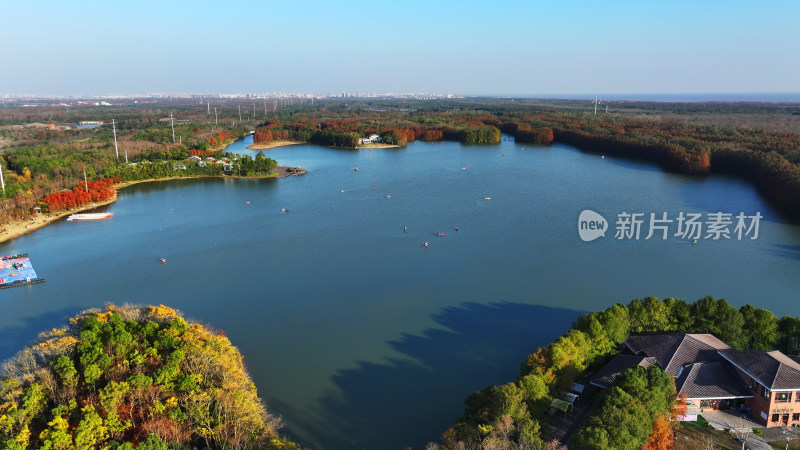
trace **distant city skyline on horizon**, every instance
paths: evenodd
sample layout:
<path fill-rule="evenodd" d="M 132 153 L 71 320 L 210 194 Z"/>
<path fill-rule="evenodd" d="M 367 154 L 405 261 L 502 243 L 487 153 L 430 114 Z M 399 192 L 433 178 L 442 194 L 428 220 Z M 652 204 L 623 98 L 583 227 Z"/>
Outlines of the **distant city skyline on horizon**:
<path fill-rule="evenodd" d="M 298 100 L 363 99 L 361 100 L 414 99 L 418 100 L 488 98 L 512 100 L 514 99 L 592 101 L 598 99 L 601 103 L 635 101 L 672 103 L 677 102 L 689 103 L 696 102 L 743 102 L 766 103 L 791 103 L 800 102 L 800 92 L 751 92 L 729 93 L 642 93 L 588 94 L 550 94 L 468 95 L 429 93 L 363 93 L 357 92 L 329 93 L 325 94 L 304 92 L 238 93 L 206 92 L 187 93 L 173 92 L 157 92 L 133 94 L 98 94 L 94 95 L 66 94 L 4 93 L 0 92 L 0 102 L 7 101 L 40 100 L 81 102 L 107 100 L 112 101 L 116 100 L 157 99 L 191 100 L 205 102 L 242 99 L 250 101 L 272 100 L 281 98 Z M 101 105 L 113 105 L 103 101 Z"/>
<path fill-rule="evenodd" d="M 701 3 L 684 0 L 654 4 L 621 0 L 536 3 L 502 0 L 489 6 L 481 2 L 444 0 L 433 4 L 420 0 L 383 4 L 354 0 L 333 3 L 311 0 L 300 5 L 285 3 L 267 4 L 253 0 L 237 0 L 223 7 L 204 1 L 109 3 L 90 0 L 77 4 L 43 0 L 34 3 L 18 2 L 2 6 L 5 18 L 0 36 L 10 44 L 4 52 L 6 69 L 0 72 L 0 95 L 102 96 L 150 93 L 272 92 L 329 94 L 341 92 L 439 93 L 444 95 L 558 98 L 588 96 L 779 94 L 800 92 L 799 28 L 792 22 L 800 15 L 800 2 L 785 0 L 766 2 L 709 0 Z"/>

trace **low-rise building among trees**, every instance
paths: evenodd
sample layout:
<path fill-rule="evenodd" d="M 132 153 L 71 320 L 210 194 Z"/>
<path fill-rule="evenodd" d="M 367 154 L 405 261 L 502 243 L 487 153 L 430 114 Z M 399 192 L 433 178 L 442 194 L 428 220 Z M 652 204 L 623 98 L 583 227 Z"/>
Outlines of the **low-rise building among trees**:
<path fill-rule="evenodd" d="M 628 368 L 639 366 L 646 367 L 655 365 L 674 377 L 678 395 L 685 397 L 688 406 L 686 418 L 691 418 L 704 410 L 736 410 L 748 414 L 756 421 L 770 427 L 800 425 L 800 357 L 790 357 L 779 351 L 745 350 L 734 350 L 711 334 L 693 334 L 681 332 L 649 332 L 631 334 L 623 345 L 625 353 L 616 356 L 591 378 L 590 383 L 603 388 L 611 387 L 618 376 Z"/>
<path fill-rule="evenodd" d="M 777 350 L 771 351 L 726 350 L 718 352 L 734 368 L 739 376 L 749 387 L 753 393 L 753 397 L 748 404 L 752 416 L 768 427 L 787 426 L 800 426 L 800 362 L 800 357 L 790 357 Z"/>
<path fill-rule="evenodd" d="M 359 145 L 366 144 L 379 143 L 382 141 L 381 137 L 377 134 L 371 134 L 369 137 L 365 138 L 359 138 L 358 143 Z"/>

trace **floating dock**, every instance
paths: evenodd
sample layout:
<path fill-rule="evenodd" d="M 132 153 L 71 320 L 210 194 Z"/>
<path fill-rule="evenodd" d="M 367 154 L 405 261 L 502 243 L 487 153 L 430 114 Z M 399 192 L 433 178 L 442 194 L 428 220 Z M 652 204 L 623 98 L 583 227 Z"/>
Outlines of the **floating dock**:
<path fill-rule="evenodd" d="M 45 278 L 39 278 L 34 270 L 27 253 L 17 255 L 0 257 L 0 289 L 22 286 L 44 282 Z"/>

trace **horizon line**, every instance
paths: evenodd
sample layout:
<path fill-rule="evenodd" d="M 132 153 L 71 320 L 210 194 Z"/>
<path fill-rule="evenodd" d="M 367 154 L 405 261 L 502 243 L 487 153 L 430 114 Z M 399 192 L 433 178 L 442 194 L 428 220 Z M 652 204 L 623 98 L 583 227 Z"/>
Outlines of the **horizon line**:
<path fill-rule="evenodd" d="M 705 92 L 625 92 L 603 93 L 532 93 L 494 94 L 490 93 L 474 94 L 445 93 L 412 91 L 406 92 L 342 91 L 338 93 L 327 93 L 296 91 L 246 92 L 165 92 L 134 93 L 76 94 L 16 93 L 0 93 L 0 100 L 23 99 L 126 99 L 149 98 L 170 98 L 174 97 L 185 98 L 209 97 L 226 98 L 249 98 L 302 97 L 318 99 L 334 99 L 339 98 L 370 99 L 416 97 L 427 97 L 439 99 L 486 98 L 509 99 L 542 99 L 565 100 L 592 99 L 596 97 L 602 100 L 625 101 L 640 101 L 644 100 L 674 102 L 723 101 L 723 102 L 738 101 L 783 102 L 800 102 L 800 91 Z"/>

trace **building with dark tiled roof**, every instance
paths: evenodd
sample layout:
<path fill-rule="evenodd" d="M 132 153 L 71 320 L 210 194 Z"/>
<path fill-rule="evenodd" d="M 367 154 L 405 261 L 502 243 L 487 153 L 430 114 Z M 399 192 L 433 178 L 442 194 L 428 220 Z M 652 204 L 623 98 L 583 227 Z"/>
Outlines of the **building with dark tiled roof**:
<path fill-rule="evenodd" d="M 746 403 L 745 399 L 750 399 L 754 397 L 752 390 L 744 382 L 730 365 L 721 361 L 713 362 L 698 362 L 684 366 L 675 381 L 677 393 L 686 395 L 687 401 L 696 407 L 703 409 L 707 408 L 714 409 L 729 409 L 742 406 Z"/>
<path fill-rule="evenodd" d="M 640 365 L 647 367 L 654 364 L 675 377 L 677 391 L 687 396 L 687 402 L 696 410 L 737 408 L 741 411 L 748 411 L 753 418 L 762 422 L 768 427 L 785 426 L 800 426 L 800 357 L 790 357 L 778 351 L 748 351 L 734 350 L 712 335 L 677 332 L 632 333 L 623 345 L 631 353 L 619 355 L 598 371 L 589 383 L 604 388 L 610 387 L 618 376 L 626 369 Z"/>
<path fill-rule="evenodd" d="M 752 416 L 762 421 L 767 427 L 784 426 L 800 426 L 800 364 L 795 357 L 790 357 L 778 351 L 760 351 L 722 350 L 718 353 L 729 363 L 733 366 L 740 377 L 750 388 L 755 394 L 753 399 L 749 401 Z"/>
<path fill-rule="evenodd" d="M 656 358 L 658 366 L 671 375 L 677 376 L 683 366 L 696 362 L 704 362 L 721 361 L 721 357 L 717 354 L 717 350 L 729 349 L 730 347 L 712 335 L 708 334 L 692 334 L 681 332 L 654 332 L 650 333 L 643 333 L 631 334 L 624 344 L 633 354 Z"/>
<path fill-rule="evenodd" d="M 598 371 L 589 381 L 590 384 L 603 388 L 607 388 L 611 387 L 622 372 L 632 367 L 639 366 L 646 368 L 656 364 L 656 358 L 641 356 L 620 354 L 616 356 Z"/>
<path fill-rule="evenodd" d="M 719 354 L 718 350 L 726 350 L 731 348 L 711 334 L 695 334 L 680 332 L 649 332 L 631 334 L 623 345 L 637 357 L 652 357 L 655 361 L 656 365 L 676 379 L 676 388 L 679 394 L 686 394 L 686 399 L 692 410 L 711 409 L 728 409 L 742 406 L 745 399 L 754 397 L 752 392 L 727 365 Z"/>

